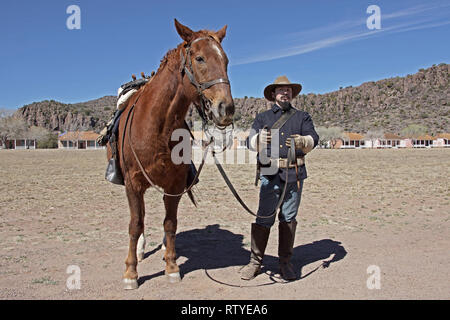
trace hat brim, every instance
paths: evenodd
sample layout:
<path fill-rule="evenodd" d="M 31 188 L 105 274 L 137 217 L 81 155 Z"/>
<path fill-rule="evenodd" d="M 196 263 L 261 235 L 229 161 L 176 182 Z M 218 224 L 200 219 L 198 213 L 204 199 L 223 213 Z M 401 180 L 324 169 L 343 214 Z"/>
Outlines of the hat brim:
<path fill-rule="evenodd" d="M 278 87 L 282 87 L 284 86 L 291 87 L 292 91 L 292 99 L 296 97 L 301 91 L 302 90 L 302 86 L 300 84 L 292 83 L 290 84 L 271 84 L 267 86 L 264 90 L 264 95 L 267 100 L 271 101 L 275 101 L 275 99 L 272 95 L 272 92 Z"/>

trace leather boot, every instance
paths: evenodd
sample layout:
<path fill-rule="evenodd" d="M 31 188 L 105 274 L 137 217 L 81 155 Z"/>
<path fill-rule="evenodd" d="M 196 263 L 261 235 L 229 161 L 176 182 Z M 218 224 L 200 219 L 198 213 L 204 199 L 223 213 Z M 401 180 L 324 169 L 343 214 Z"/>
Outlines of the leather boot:
<path fill-rule="evenodd" d="M 280 273 L 283 279 L 288 280 L 296 280 L 297 276 L 294 270 L 293 266 L 290 262 L 292 255 L 296 229 L 297 223 L 295 220 L 290 222 L 279 222 L 279 245 L 278 250 L 280 269 Z"/>
<path fill-rule="evenodd" d="M 241 271 L 241 279 L 246 280 L 250 280 L 256 277 L 260 273 L 262 262 L 270 233 L 270 229 L 252 222 L 251 229 L 251 248 L 250 261 L 248 265 L 244 267 Z"/>

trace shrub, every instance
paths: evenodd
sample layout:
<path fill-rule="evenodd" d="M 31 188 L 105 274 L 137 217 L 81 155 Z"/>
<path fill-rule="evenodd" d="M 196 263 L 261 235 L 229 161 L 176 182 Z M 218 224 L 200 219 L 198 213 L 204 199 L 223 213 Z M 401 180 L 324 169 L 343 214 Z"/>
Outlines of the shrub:
<path fill-rule="evenodd" d="M 50 133 L 42 139 L 37 142 L 37 148 L 42 149 L 53 149 L 58 147 L 58 139 L 57 135 L 58 134 Z"/>

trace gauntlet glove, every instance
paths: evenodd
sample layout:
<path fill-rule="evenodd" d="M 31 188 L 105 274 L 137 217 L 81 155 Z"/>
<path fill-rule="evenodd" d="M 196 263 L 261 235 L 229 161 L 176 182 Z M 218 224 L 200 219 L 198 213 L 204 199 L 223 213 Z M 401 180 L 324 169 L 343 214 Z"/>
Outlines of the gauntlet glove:
<path fill-rule="evenodd" d="M 299 149 L 302 150 L 305 154 L 311 151 L 314 147 L 314 142 L 311 136 L 304 136 L 297 134 L 291 135 L 291 137 L 294 138 L 295 145 L 295 149 Z M 291 146 L 291 139 L 287 139 L 286 144 L 288 148 Z"/>

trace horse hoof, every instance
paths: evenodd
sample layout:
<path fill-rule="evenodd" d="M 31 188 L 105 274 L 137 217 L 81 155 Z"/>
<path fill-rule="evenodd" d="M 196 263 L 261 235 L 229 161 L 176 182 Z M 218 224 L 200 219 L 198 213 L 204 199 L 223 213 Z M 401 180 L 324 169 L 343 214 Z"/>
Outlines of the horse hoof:
<path fill-rule="evenodd" d="M 142 262 L 144 260 L 145 252 L 138 252 L 137 255 L 138 262 Z"/>
<path fill-rule="evenodd" d="M 124 289 L 127 290 L 133 290 L 138 288 L 138 284 L 137 279 L 125 279 L 127 278 L 123 279 Z"/>
<path fill-rule="evenodd" d="M 169 283 L 177 283 L 181 281 L 181 277 L 179 272 L 174 273 L 166 274 L 166 275 L 168 279 Z"/>

